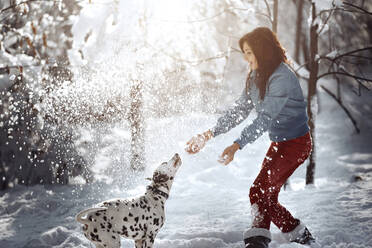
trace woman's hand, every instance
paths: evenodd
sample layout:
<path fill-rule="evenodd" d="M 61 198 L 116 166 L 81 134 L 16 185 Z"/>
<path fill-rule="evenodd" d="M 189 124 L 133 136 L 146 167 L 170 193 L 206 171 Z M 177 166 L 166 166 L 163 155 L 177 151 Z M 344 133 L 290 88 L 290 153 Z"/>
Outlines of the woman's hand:
<path fill-rule="evenodd" d="M 200 151 L 205 145 L 207 141 L 213 137 L 213 135 L 211 131 L 209 130 L 201 134 L 199 134 L 191 138 L 186 144 L 187 145 L 185 149 L 187 153 L 194 154 Z"/>
<path fill-rule="evenodd" d="M 235 153 L 240 147 L 238 143 L 232 143 L 234 144 L 230 146 L 225 149 L 220 157 L 221 158 L 217 161 L 225 165 L 227 165 L 234 159 L 234 155 Z"/>

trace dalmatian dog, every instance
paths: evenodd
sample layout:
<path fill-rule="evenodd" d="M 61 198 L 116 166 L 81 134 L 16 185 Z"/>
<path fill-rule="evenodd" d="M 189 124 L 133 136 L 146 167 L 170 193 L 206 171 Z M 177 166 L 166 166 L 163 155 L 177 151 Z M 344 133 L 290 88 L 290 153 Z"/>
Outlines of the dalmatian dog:
<path fill-rule="evenodd" d="M 135 248 L 152 248 L 157 234 L 165 221 L 165 215 L 164 206 L 167 199 L 176 173 L 182 163 L 180 156 L 176 153 L 168 162 L 164 162 L 157 167 L 153 174 L 150 185 L 148 185 L 145 194 L 134 199 L 115 199 L 106 201 L 99 203 L 96 207 L 84 210 L 76 215 L 76 221 L 84 225 L 82 227 L 85 237 L 95 244 L 96 248 L 120 248 L 120 237 L 132 239 L 135 241 Z"/>

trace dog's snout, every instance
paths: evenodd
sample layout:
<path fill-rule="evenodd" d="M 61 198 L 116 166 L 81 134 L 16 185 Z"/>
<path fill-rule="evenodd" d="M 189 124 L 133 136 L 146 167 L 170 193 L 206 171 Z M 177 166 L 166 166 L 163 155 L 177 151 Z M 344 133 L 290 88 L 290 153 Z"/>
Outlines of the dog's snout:
<path fill-rule="evenodd" d="M 181 159 L 178 153 L 174 153 L 176 154 L 174 155 L 172 160 L 174 161 L 174 167 L 176 167 L 180 165 L 181 163 Z"/>

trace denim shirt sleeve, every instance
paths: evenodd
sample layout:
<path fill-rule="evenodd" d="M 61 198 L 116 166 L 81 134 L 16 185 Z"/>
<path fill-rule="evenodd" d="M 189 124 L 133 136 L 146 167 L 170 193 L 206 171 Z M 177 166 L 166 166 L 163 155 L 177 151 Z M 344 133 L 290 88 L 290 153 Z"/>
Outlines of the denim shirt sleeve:
<path fill-rule="evenodd" d="M 250 97 L 249 93 L 247 94 L 245 89 L 239 98 L 239 99 L 235 101 L 234 105 L 229 109 L 217 120 L 217 124 L 211 129 L 214 137 L 216 136 L 227 132 L 238 125 L 247 118 L 254 106 Z"/>
<path fill-rule="evenodd" d="M 284 107 L 289 97 L 288 91 L 290 78 L 285 74 L 278 74 L 271 77 L 269 81 L 269 86 L 261 106 L 262 106 L 256 117 L 251 124 L 244 128 L 241 133 L 241 136 L 233 142 L 240 144 L 239 145 L 241 150 L 247 143 L 252 143 L 268 130 L 271 125 L 273 120 L 275 120 L 281 111 Z"/>

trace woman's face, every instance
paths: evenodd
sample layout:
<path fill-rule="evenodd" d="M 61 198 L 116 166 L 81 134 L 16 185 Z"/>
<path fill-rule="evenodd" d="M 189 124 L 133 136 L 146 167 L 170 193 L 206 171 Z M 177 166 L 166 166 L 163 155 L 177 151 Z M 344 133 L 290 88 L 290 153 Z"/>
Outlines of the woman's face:
<path fill-rule="evenodd" d="M 258 64 L 255 56 L 252 50 L 249 45 L 245 42 L 244 41 L 243 46 L 244 59 L 248 62 L 251 69 L 252 70 L 256 70 L 258 68 Z"/>

